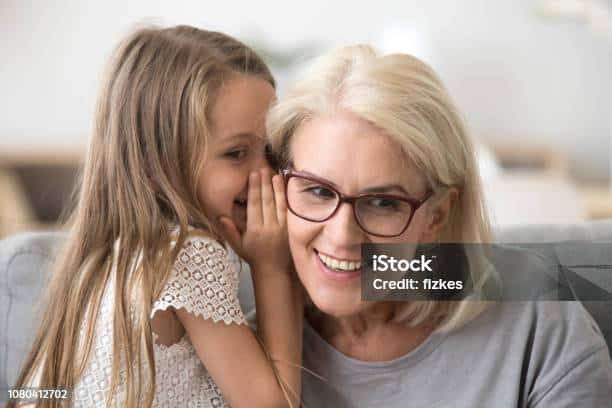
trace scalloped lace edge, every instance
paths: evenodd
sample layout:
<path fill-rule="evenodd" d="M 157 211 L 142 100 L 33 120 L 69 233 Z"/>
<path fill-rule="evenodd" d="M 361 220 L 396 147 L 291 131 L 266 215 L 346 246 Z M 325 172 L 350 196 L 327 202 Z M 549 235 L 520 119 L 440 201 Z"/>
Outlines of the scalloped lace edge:
<path fill-rule="evenodd" d="M 234 324 L 245 325 L 249 326 L 242 312 L 240 314 L 242 319 L 231 318 L 227 319 L 220 318 L 216 318 L 211 314 L 205 311 L 195 311 L 184 305 L 178 308 L 171 304 L 158 305 L 153 308 L 150 317 L 151 319 L 157 311 L 166 311 L 170 308 L 174 308 L 175 310 L 182 309 L 196 316 L 202 317 L 207 320 L 211 320 L 215 323 L 221 322 L 221 321 L 227 325 Z M 160 344 L 156 343 L 159 335 L 153 331 L 154 347 L 157 347 L 161 350 L 167 351 L 175 346 L 184 346 L 185 341 L 188 341 L 188 337 L 187 332 L 175 343 L 168 345 Z"/>

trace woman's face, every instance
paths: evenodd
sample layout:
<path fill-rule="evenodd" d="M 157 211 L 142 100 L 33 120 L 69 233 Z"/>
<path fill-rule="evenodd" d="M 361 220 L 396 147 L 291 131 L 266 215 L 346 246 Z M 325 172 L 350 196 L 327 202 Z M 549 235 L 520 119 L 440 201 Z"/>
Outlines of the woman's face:
<path fill-rule="evenodd" d="M 308 173 L 325 180 L 342 194 L 353 195 L 372 192 L 392 194 L 419 200 L 425 196 L 428 190 L 425 179 L 414 166 L 409 163 L 402 153 L 400 147 L 378 128 L 348 112 L 339 112 L 330 116 L 316 117 L 303 124 L 293 136 L 290 146 L 295 170 Z M 433 241 L 439 228 L 439 218 L 426 201 L 415 213 L 409 226 L 400 236 L 389 238 L 377 237 L 363 231 L 356 222 L 350 203 L 343 203 L 332 218 L 323 222 L 310 222 L 289 212 L 288 219 L 289 243 L 299 278 L 317 308 L 327 314 L 339 317 L 360 313 L 372 305 L 361 301 L 360 278 L 360 268 L 355 272 L 340 271 L 328 266 L 334 261 L 360 262 L 362 243 L 409 243 Z"/>

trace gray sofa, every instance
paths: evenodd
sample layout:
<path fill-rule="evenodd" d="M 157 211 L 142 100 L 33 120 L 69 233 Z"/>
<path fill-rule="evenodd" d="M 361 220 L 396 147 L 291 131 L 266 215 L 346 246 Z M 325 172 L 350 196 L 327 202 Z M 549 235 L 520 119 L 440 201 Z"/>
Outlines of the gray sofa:
<path fill-rule="evenodd" d="M 47 280 L 49 266 L 53 259 L 53 255 L 62 241 L 62 234 L 55 232 L 46 233 L 26 233 L 13 236 L 0 241 L 0 392 L 0 406 L 6 401 L 6 389 L 15 382 L 21 365 L 30 346 L 37 321 L 36 317 L 36 307 L 42 290 Z M 609 242 L 612 254 L 612 220 L 568 226 L 534 226 L 514 228 L 497 231 L 496 240 L 500 242 L 519 242 L 600 241 Z M 598 323 L 612 350 L 612 302 L 582 302 Z M 249 278 L 243 276 L 240 292 L 240 301 L 246 311 L 253 307 L 252 291 Z M 605 278 L 612 288 L 612 275 L 608 274 Z M 605 259 L 599 265 L 610 267 Z M 597 259 L 590 259 L 591 264 L 599 264 Z"/>

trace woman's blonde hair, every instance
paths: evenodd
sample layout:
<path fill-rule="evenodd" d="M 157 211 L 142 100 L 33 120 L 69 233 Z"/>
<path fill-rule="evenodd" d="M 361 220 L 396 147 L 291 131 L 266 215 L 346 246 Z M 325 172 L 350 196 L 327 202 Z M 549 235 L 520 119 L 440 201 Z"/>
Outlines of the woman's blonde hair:
<path fill-rule="evenodd" d="M 275 82 L 267 66 L 257 54 L 244 44 L 224 34 L 185 26 L 170 28 L 143 28 L 130 35 L 116 51 L 99 97 L 93 133 L 83 171 L 76 206 L 69 219 L 70 230 L 67 244 L 57 263 L 47 291 L 46 309 L 32 348 L 16 386 L 28 385 L 39 375 L 40 386 L 73 388 L 83 373 L 92 346 L 96 319 L 105 287 L 112 283 L 116 299 L 113 313 L 111 390 L 106 402 L 112 404 L 119 381 L 126 381 L 126 406 L 151 406 L 154 399 L 155 369 L 150 313 L 153 302 L 159 295 L 171 269 L 172 263 L 186 236 L 189 225 L 218 238 L 201 209 L 196 190 L 196 182 L 202 168 L 211 127 L 210 114 L 217 93 L 223 82 L 241 74 L 258 76 L 274 86 Z M 180 226 L 175 250 L 170 245 L 173 226 Z M 59 402 L 46 400 L 42 406 L 59 406 Z M 126 374 L 120 378 L 119 369 L 125 364 Z M 115 278 L 110 280 L 113 260 L 115 264 Z"/>
<path fill-rule="evenodd" d="M 291 138 L 301 125 L 312 118 L 332 114 L 337 111 L 349 111 L 379 128 L 401 147 L 405 156 L 423 173 L 438 199 L 448 187 L 456 187 L 460 193 L 452 208 L 448 220 L 439 237 L 440 242 L 481 243 L 490 241 L 490 228 L 484 204 L 479 175 L 472 145 L 461 119 L 442 83 L 430 67 L 415 57 L 404 54 L 379 55 L 374 48 L 362 44 L 343 48 L 319 58 L 304 71 L 291 91 L 273 107 L 268 116 L 267 125 L 272 148 L 283 167 L 292 163 Z M 413 325 L 436 318 L 445 318 L 444 328 L 456 327 L 484 309 L 482 303 L 473 301 L 457 302 L 428 302 L 401 303 L 396 312 L 396 320 L 401 320 Z M 481 282 L 482 277 L 472 276 Z"/>

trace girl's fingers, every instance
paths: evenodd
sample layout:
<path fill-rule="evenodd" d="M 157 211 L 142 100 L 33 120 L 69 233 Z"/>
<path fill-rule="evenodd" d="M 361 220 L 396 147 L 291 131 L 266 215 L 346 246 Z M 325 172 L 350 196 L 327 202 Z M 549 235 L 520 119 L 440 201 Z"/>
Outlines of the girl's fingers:
<path fill-rule="evenodd" d="M 266 168 L 261 171 L 261 186 L 262 208 L 263 221 L 266 225 L 272 222 L 276 223 L 277 219 L 275 200 L 274 194 L 271 182 L 271 175 L 270 170 Z"/>
<path fill-rule="evenodd" d="M 285 225 L 286 221 L 286 214 L 287 210 L 286 203 L 286 198 L 284 188 L 284 184 L 283 179 L 281 175 L 274 175 L 272 179 L 273 186 L 276 206 L 276 215 L 279 225 Z"/>
<path fill-rule="evenodd" d="M 249 225 L 260 225 L 262 222 L 261 193 L 260 176 L 258 170 L 250 173 L 249 180 L 248 192 L 247 209 L 247 230 Z"/>

